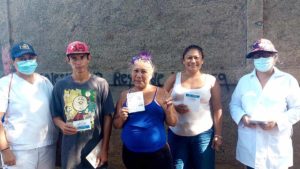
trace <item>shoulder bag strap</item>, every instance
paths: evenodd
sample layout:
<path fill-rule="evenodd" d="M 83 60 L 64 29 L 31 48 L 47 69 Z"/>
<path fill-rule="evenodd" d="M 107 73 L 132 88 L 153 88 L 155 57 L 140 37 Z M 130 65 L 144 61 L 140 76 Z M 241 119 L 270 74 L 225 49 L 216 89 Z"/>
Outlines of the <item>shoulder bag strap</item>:
<path fill-rule="evenodd" d="M 8 96 L 8 101 L 9 103 L 9 99 L 11 87 L 13 77 L 13 73 L 12 72 L 9 85 Z"/>
<path fill-rule="evenodd" d="M 7 110 L 9 105 L 10 99 L 9 100 L 10 95 L 11 87 L 13 77 L 13 73 L 12 72 L 9 84 L 8 97 L 8 101 Z M 7 111 L 6 109 L 6 116 L 8 112 Z"/>

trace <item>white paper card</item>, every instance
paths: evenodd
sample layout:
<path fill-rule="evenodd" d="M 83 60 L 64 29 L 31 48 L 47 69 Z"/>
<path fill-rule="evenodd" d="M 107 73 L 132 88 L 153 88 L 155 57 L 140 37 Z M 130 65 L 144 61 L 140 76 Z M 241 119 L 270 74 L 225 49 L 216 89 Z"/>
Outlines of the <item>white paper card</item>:
<path fill-rule="evenodd" d="M 184 99 L 183 103 L 189 107 L 187 108 L 191 111 L 189 112 L 198 112 L 200 109 L 200 105 L 199 107 L 200 101 L 200 94 L 196 93 L 185 93 L 184 95 Z"/>
<path fill-rule="evenodd" d="M 252 115 L 250 119 L 250 122 L 253 123 L 266 123 L 272 121 L 276 121 L 278 120 L 277 116 L 278 118 L 278 114 L 271 115 L 269 114 L 254 114 L 256 115 Z"/>
<path fill-rule="evenodd" d="M 101 140 L 92 151 L 88 154 L 86 158 L 89 162 L 94 168 L 97 168 L 98 164 L 97 166 L 97 156 L 101 150 L 101 148 L 102 140 Z"/>
<path fill-rule="evenodd" d="M 250 121 L 252 123 L 266 123 L 272 121 L 277 121 L 278 119 L 278 113 L 276 111 L 264 108 L 264 107 L 258 105 L 255 109 L 255 111 L 249 116 L 251 116 Z"/>
<path fill-rule="evenodd" d="M 250 120 L 252 123 L 265 122 L 270 121 L 270 120 L 266 115 L 262 114 L 253 114 L 250 119 Z"/>
<path fill-rule="evenodd" d="M 81 131 L 90 130 L 91 128 L 91 119 L 85 119 L 83 120 L 73 121 L 73 126 L 77 128 L 77 131 Z"/>
<path fill-rule="evenodd" d="M 127 96 L 127 102 L 128 112 L 131 113 L 143 111 L 145 111 L 145 107 L 144 103 L 143 92 L 135 92 L 133 93 L 128 93 Z"/>

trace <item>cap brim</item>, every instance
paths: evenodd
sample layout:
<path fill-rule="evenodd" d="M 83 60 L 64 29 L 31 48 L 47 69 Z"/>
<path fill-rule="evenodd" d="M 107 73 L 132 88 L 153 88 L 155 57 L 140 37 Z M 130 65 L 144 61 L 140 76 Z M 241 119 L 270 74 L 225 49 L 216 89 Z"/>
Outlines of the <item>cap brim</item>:
<path fill-rule="evenodd" d="M 74 53 L 65 54 L 68 56 L 74 54 L 90 54 L 90 52 L 72 52 Z"/>
<path fill-rule="evenodd" d="M 23 51 L 21 52 L 11 58 L 18 58 L 26 54 L 28 54 L 32 55 L 37 56 L 36 53 L 35 53 L 31 51 Z"/>
<path fill-rule="evenodd" d="M 255 53 L 260 52 L 264 52 L 275 53 L 279 53 L 276 51 L 277 52 L 273 51 L 261 50 L 255 50 L 257 51 L 253 51 L 247 54 L 246 57 L 248 59 L 252 58 Z"/>

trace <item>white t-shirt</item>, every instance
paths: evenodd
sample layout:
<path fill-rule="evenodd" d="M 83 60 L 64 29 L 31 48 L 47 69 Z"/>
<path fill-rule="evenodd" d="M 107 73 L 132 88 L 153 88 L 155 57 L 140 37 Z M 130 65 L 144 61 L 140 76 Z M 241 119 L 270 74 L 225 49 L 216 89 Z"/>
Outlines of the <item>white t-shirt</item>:
<path fill-rule="evenodd" d="M 182 87 L 181 82 L 181 72 L 176 73 L 176 79 L 174 85 L 171 95 L 172 96 L 174 105 L 184 104 L 187 105 L 190 111 L 186 113 L 180 114 L 178 116 L 178 121 L 176 126 L 169 128 L 176 134 L 182 136 L 194 136 L 206 131 L 212 127 L 213 123 L 210 106 L 211 92 L 211 88 L 214 86 L 216 79 L 214 76 L 207 74 L 203 74 L 205 80 L 205 84 L 203 87 L 196 89 L 189 89 Z"/>
<path fill-rule="evenodd" d="M 9 100 L 8 104 L 8 95 L 10 79 L 11 79 L 11 74 L 8 75 L 0 79 L 0 112 L 5 112 L 5 117 L 4 126 L 6 134 L 6 137 L 12 150 L 23 150 L 32 149 L 45 146 L 50 145 L 55 143 L 57 138 L 57 131 L 53 123 L 50 111 L 50 102 L 53 86 L 50 81 L 46 78 L 36 73 L 36 78 L 34 83 L 32 84 L 19 77 L 15 72 L 12 79 Z"/>

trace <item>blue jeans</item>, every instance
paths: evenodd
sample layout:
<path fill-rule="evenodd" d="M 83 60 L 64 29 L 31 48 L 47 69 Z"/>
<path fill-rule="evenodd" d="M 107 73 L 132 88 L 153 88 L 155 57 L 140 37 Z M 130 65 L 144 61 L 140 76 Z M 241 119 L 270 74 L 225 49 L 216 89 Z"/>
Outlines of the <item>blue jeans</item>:
<path fill-rule="evenodd" d="M 252 168 L 248 166 L 247 165 L 247 169 L 255 169 L 253 168 Z"/>
<path fill-rule="evenodd" d="M 194 136 L 179 136 L 175 134 L 170 130 L 169 129 L 168 136 L 168 140 L 173 158 L 173 162 L 176 169 L 214 169 L 215 167 L 215 151 L 211 147 L 213 135 L 214 134 L 213 129 L 206 130 L 208 131 L 203 132 L 198 135 Z"/>

